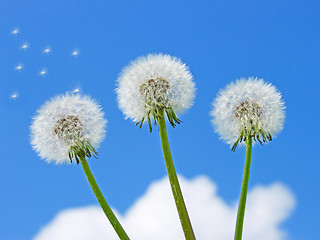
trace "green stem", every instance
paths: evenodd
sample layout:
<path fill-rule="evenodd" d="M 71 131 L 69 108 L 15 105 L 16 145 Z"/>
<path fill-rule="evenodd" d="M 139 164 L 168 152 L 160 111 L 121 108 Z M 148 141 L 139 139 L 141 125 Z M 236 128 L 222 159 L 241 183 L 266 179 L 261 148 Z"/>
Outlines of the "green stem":
<path fill-rule="evenodd" d="M 80 158 L 81 164 L 86 176 L 93 191 L 95 195 L 105 214 L 121 240 L 129 240 L 129 238 L 119 222 L 106 201 L 96 182 L 87 162 L 85 157 L 83 156 L 81 157 Z"/>
<path fill-rule="evenodd" d="M 242 184 L 238 209 L 237 219 L 236 224 L 235 235 L 234 239 L 236 240 L 240 240 L 242 239 L 242 235 L 244 218 L 246 202 L 248 186 L 250 169 L 251 162 L 252 144 L 252 137 L 247 137 L 246 144 L 246 153 L 244 170 Z"/>
<path fill-rule="evenodd" d="M 161 141 L 163 153 L 165 161 L 168 174 L 171 187 L 174 197 L 179 216 L 184 233 L 186 240 L 195 240 L 195 236 L 191 224 L 187 211 L 182 194 L 173 162 L 171 154 L 167 135 L 165 119 L 164 118 L 164 112 L 160 110 L 159 112 L 158 121 Z"/>

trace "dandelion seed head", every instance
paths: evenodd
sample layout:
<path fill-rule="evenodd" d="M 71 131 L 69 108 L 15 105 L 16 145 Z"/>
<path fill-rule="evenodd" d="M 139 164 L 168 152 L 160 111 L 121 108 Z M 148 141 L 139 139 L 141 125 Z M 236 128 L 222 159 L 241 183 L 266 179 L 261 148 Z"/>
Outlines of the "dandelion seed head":
<path fill-rule="evenodd" d="M 224 141 L 233 146 L 241 136 L 245 139 L 246 136 L 251 136 L 255 141 L 264 142 L 271 141 L 273 137 L 283 129 L 283 127 L 285 116 L 284 109 L 285 109 L 281 94 L 278 91 L 273 85 L 267 83 L 261 79 L 251 77 L 247 79 L 242 78 L 228 85 L 225 89 L 220 91 L 217 97 L 212 103 L 213 108 L 210 114 L 213 117 L 212 122 L 216 131 Z"/>
<path fill-rule="evenodd" d="M 133 61 L 126 67 L 122 71 L 117 81 L 117 87 L 116 91 L 118 96 L 118 101 L 119 107 L 123 112 L 126 118 L 131 118 L 134 122 L 138 122 L 147 117 L 153 118 L 152 114 L 149 113 L 159 108 L 168 109 L 172 109 L 176 114 L 180 114 L 185 110 L 191 107 L 193 103 L 195 92 L 195 85 L 193 81 L 193 78 L 186 65 L 179 59 L 169 55 L 159 54 L 151 54 L 144 57 L 141 57 Z"/>
<path fill-rule="evenodd" d="M 98 147 L 104 138 L 105 134 L 105 127 L 107 122 L 104 117 L 104 114 L 101 110 L 101 108 L 91 97 L 78 94 L 67 94 L 54 97 L 45 103 L 37 112 L 37 114 L 33 119 L 31 127 L 31 144 L 40 157 L 49 162 L 54 161 L 58 164 L 64 163 L 68 161 L 70 148 L 80 142 L 88 142 L 94 147 Z"/>

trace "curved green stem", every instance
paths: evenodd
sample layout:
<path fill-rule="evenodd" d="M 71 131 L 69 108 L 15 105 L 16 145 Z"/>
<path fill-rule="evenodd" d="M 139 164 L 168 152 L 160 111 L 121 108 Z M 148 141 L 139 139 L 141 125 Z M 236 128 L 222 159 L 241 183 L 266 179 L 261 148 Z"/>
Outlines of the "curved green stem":
<path fill-rule="evenodd" d="M 252 144 L 252 137 L 247 137 L 246 144 L 246 153 L 244 170 L 242 184 L 238 209 L 237 219 L 236 223 L 235 234 L 234 240 L 240 240 L 242 239 L 242 235 L 244 218 L 246 202 L 248 186 L 250 169 L 251 162 Z"/>
<path fill-rule="evenodd" d="M 158 121 L 161 141 L 163 153 L 165 161 L 168 174 L 171 187 L 174 197 L 179 216 L 180 220 L 184 233 L 186 240 L 194 240 L 195 236 L 192 227 L 187 211 L 182 194 L 173 162 L 171 154 L 167 135 L 165 119 L 164 118 L 164 112 L 160 110 L 159 112 Z"/>
<path fill-rule="evenodd" d="M 129 240 L 129 238 L 124 230 L 106 201 L 96 182 L 87 162 L 85 157 L 83 156 L 81 157 L 80 158 L 81 164 L 86 176 L 93 191 L 99 203 L 105 214 L 121 240 Z"/>

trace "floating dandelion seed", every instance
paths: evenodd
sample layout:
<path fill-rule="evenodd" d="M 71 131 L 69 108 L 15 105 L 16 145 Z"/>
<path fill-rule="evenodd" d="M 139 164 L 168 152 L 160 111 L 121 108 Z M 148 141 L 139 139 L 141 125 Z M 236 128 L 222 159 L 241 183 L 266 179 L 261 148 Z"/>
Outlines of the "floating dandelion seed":
<path fill-rule="evenodd" d="M 222 139 L 233 146 L 232 149 L 234 151 L 238 143 L 242 143 L 244 145 L 246 138 L 251 137 L 256 141 L 263 143 L 271 140 L 274 135 L 282 130 L 285 116 L 284 109 L 284 104 L 281 95 L 275 87 L 270 84 L 265 83 L 262 79 L 254 78 L 242 79 L 230 84 L 223 90 L 221 90 L 218 96 L 213 102 L 213 110 L 209 113 L 213 118 L 212 122 L 216 131 Z"/>
<path fill-rule="evenodd" d="M 13 35 L 15 35 L 19 34 L 19 30 L 20 29 L 16 28 L 15 29 L 11 31 L 12 36 Z"/>
<path fill-rule="evenodd" d="M 46 69 L 42 69 L 39 73 L 39 75 L 44 77 L 44 75 L 45 77 L 48 73 Z"/>
<path fill-rule="evenodd" d="M 48 54 L 52 53 L 52 49 L 49 47 L 48 47 L 44 49 L 43 52 L 45 54 L 50 55 Z"/>
<path fill-rule="evenodd" d="M 80 88 L 75 88 L 73 91 L 73 93 L 79 93 L 80 92 Z"/>
<path fill-rule="evenodd" d="M 25 51 L 30 48 L 29 44 L 27 43 L 23 43 L 25 44 L 21 45 L 21 49 L 25 50 Z"/>
<path fill-rule="evenodd" d="M 34 118 L 31 128 L 31 143 L 35 151 L 44 159 L 49 162 L 54 161 L 59 164 L 72 160 L 71 155 L 75 156 L 77 154 L 76 150 L 82 151 L 88 151 L 92 154 L 96 153 L 95 151 L 91 152 L 92 148 L 98 147 L 105 135 L 105 128 L 107 121 L 103 118 L 104 114 L 101 110 L 101 108 L 91 97 L 78 94 L 67 94 L 57 96 L 48 101 L 38 110 L 38 114 Z"/>
<path fill-rule="evenodd" d="M 77 86 L 73 88 L 73 89 L 68 92 L 71 94 L 77 94 L 81 92 L 81 88 L 78 84 Z"/>
<path fill-rule="evenodd" d="M 16 71 L 21 71 L 23 69 L 23 65 L 22 64 L 18 64 L 15 68 Z"/>
<path fill-rule="evenodd" d="M 148 123 L 151 132 L 151 124 L 152 119 L 156 124 L 156 112 L 161 109 L 165 112 L 170 123 L 173 127 L 181 122 L 175 114 L 180 114 L 186 109 L 192 106 L 195 93 L 195 86 L 192 75 L 189 71 L 187 66 L 178 59 L 169 55 L 157 54 L 151 54 L 145 57 L 141 57 L 136 60 L 131 62 L 127 67 L 123 69 L 118 81 L 118 85 L 117 90 L 119 107 L 123 112 L 126 117 L 131 119 L 141 126 L 146 120 Z"/>
<path fill-rule="evenodd" d="M 9 98 L 15 100 L 19 97 L 18 93 L 16 92 L 15 91 L 12 95 L 11 94 Z"/>
<path fill-rule="evenodd" d="M 76 57 L 80 55 L 80 53 L 79 49 L 76 49 L 72 51 L 71 56 L 72 56 Z"/>

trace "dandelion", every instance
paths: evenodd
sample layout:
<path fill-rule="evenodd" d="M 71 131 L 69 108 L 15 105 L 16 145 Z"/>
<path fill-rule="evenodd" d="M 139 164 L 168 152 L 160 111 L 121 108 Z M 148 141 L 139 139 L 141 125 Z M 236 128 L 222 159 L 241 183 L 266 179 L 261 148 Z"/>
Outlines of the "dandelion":
<path fill-rule="evenodd" d="M 71 54 L 71 56 L 76 57 L 80 55 L 80 53 L 79 49 L 74 49 Z"/>
<path fill-rule="evenodd" d="M 239 143 L 246 144 L 246 153 L 244 170 L 237 217 L 235 235 L 235 240 L 242 240 L 242 235 L 243 225 L 246 201 L 251 161 L 252 145 L 253 140 L 262 144 L 272 140 L 275 135 L 282 130 L 285 116 L 284 111 L 284 104 L 281 95 L 275 87 L 270 84 L 265 83 L 262 79 L 254 78 L 250 78 L 246 79 L 242 78 L 234 83 L 229 84 L 224 90 L 220 91 L 219 95 L 213 102 L 213 109 L 210 114 L 213 118 L 212 123 L 222 139 L 232 146 L 232 151 L 234 151 Z"/>
<path fill-rule="evenodd" d="M 170 123 L 173 127 L 181 123 L 176 114 L 180 114 L 192 105 L 195 92 L 195 86 L 193 78 L 186 65 L 177 58 L 161 54 L 155 55 L 151 54 L 145 57 L 141 57 L 130 63 L 127 67 L 123 69 L 121 74 L 117 81 L 117 90 L 119 107 L 123 112 L 126 117 L 132 119 L 141 128 L 144 122 L 147 121 L 151 133 L 152 129 L 151 122 L 158 123 L 164 157 L 171 186 L 182 226 L 186 239 L 190 240 L 195 239 L 194 233 L 191 224 L 182 194 L 172 159 L 166 130 L 165 115 Z"/>
<path fill-rule="evenodd" d="M 107 122 L 104 118 L 104 114 L 101 110 L 101 108 L 91 97 L 78 94 L 67 94 L 57 96 L 48 101 L 38 110 L 38 114 L 34 118 L 31 127 L 31 143 L 34 149 L 39 155 L 42 158 L 49 162 L 53 161 L 59 165 L 66 162 L 75 160 L 78 165 L 81 161 L 81 165 L 86 175 L 91 187 L 107 217 L 121 238 L 122 239 L 129 239 L 122 228 L 102 194 L 98 186 L 90 169 L 86 159 L 92 156 L 96 157 L 98 152 L 94 149 L 99 146 L 105 135 L 105 127 Z"/>
<path fill-rule="evenodd" d="M 52 53 L 52 49 L 49 47 L 45 48 L 42 52 L 44 54 L 50 55 L 48 54 Z"/>
<path fill-rule="evenodd" d="M 16 71 L 21 71 L 23 68 L 23 64 L 18 64 L 15 68 Z"/>
<path fill-rule="evenodd" d="M 72 157 L 76 158 L 78 164 L 79 156 L 72 150 L 82 146 L 86 146 L 85 150 L 85 154 L 91 154 L 95 155 L 96 151 L 91 150 L 98 146 L 103 139 L 105 134 L 105 129 L 106 121 L 99 105 L 88 96 L 66 94 L 64 95 L 60 95 L 48 101 L 38 110 L 38 114 L 35 118 L 31 127 L 32 133 L 31 142 L 34 148 L 42 158 L 49 162 L 54 161 L 60 164 L 69 160 L 72 162 Z"/>
<path fill-rule="evenodd" d="M 170 123 L 173 127 L 181 122 L 176 115 L 181 113 L 185 110 L 192 106 L 195 93 L 195 86 L 193 78 L 186 65 L 181 62 L 180 59 L 166 55 L 161 54 L 155 55 L 151 54 L 145 57 L 141 57 L 129 64 L 122 72 L 118 80 L 118 85 L 117 90 L 119 106 L 127 118 L 129 118 L 141 126 L 146 120 L 149 125 L 150 131 L 152 131 L 151 121 L 157 122 L 157 113 L 160 109 L 164 111 Z"/>
<path fill-rule="evenodd" d="M 25 43 L 21 45 L 21 49 L 25 50 L 25 51 L 30 48 L 29 44 L 27 43 Z"/>
<path fill-rule="evenodd" d="M 48 73 L 46 69 L 42 69 L 39 73 L 40 76 L 45 77 Z"/>
<path fill-rule="evenodd" d="M 235 150 L 239 142 L 245 143 L 245 138 L 249 136 L 253 137 L 253 140 L 262 144 L 264 142 L 271 141 L 276 134 L 282 130 L 285 116 L 284 111 L 284 103 L 281 98 L 281 95 L 273 85 L 265 83 L 262 79 L 252 78 L 246 79 L 242 78 L 234 83 L 229 84 L 224 90 L 220 91 L 219 95 L 213 102 L 213 110 L 211 111 L 212 121 L 216 131 L 222 139 L 233 146 L 231 150 Z"/>

